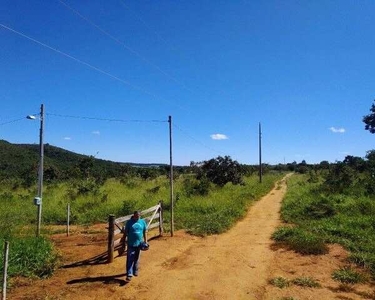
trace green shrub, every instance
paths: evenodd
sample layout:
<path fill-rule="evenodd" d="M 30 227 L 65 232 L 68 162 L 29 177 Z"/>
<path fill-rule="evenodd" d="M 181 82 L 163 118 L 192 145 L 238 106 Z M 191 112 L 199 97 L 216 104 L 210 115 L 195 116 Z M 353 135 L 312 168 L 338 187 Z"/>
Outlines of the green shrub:
<path fill-rule="evenodd" d="M 123 205 L 121 209 L 120 214 L 122 216 L 124 216 L 132 214 L 135 210 L 140 209 L 136 206 L 138 206 L 138 202 L 135 200 L 124 200 L 123 203 Z"/>
<path fill-rule="evenodd" d="M 305 209 L 304 215 L 312 219 L 317 219 L 329 217 L 333 216 L 335 213 L 334 203 L 327 198 L 318 198 L 313 201 L 306 206 Z"/>
<path fill-rule="evenodd" d="M 272 238 L 277 242 L 285 242 L 292 237 L 294 233 L 294 229 L 291 227 L 280 227 L 272 234 Z"/>
<path fill-rule="evenodd" d="M 310 277 L 300 277 L 292 280 L 292 283 L 299 286 L 304 287 L 317 288 L 322 286 L 314 279 Z"/>
<path fill-rule="evenodd" d="M 272 236 L 275 241 L 282 242 L 286 243 L 289 248 L 299 253 L 304 254 L 323 254 L 327 252 L 327 247 L 324 242 L 322 238 L 312 233 L 297 227 L 282 227 L 277 230 Z"/>
<path fill-rule="evenodd" d="M 186 196 L 189 197 L 196 195 L 201 196 L 205 196 L 209 194 L 210 187 L 210 183 L 207 178 L 203 177 L 200 180 L 187 177 L 183 182 L 183 189 Z"/>
<path fill-rule="evenodd" d="M 357 272 L 350 267 L 345 267 L 340 269 L 333 272 L 332 277 L 335 280 L 341 282 L 341 283 L 350 284 L 360 283 L 365 281 L 365 277 L 361 274 Z"/>
<path fill-rule="evenodd" d="M 279 277 L 272 278 L 269 282 L 273 285 L 277 287 L 282 289 L 283 288 L 288 287 L 290 284 L 289 280 L 283 277 L 279 276 Z"/>
<path fill-rule="evenodd" d="M 50 241 L 43 237 L 31 237 L 17 238 L 15 237 L 10 240 L 9 253 L 9 265 L 8 272 L 9 276 L 15 276 L 17 275 L 22 276 L 37 277 L 44 278 L 50 276 L 58 266 L 58 255 Z M 3 261 L 3 251 L 1 251 L 1 261 Z M 0 243 L 4 244 L 4 239 L 0 239 Z M 3 265 L 1 263 L 0 267 L 1 273 L 2 271 Z"/>

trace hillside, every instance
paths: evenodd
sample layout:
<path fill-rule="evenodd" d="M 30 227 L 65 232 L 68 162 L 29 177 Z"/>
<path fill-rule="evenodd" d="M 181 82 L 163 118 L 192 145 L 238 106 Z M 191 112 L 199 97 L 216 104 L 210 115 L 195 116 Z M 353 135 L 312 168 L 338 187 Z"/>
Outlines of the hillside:
<path fill-rule="evenodd" d="M 49 144 L 45 144 L 44 149 L 44 167 L 48 177 L 48 172 L 59 173 L 59 177 L 64 178 L 70 176 L 74 176 L 74 172 L 81 163 L 86 160 L 91 164 L 91 169 L 92 175 L 99 174 L 104 177 L 117 176 L 122 172 L 122 166 L 127 165 L 135 167 L 149 167 L 162 166 L 162 164 L 151 164 L 123 163 L 115 162 L 96 158 L 72 152 Z M 31 177 L 34 179 L 38 168 L 39 158 L 39 144 L 13 144 L 4 140 L 0 140 L 0 178 L 24 178 Z"/>

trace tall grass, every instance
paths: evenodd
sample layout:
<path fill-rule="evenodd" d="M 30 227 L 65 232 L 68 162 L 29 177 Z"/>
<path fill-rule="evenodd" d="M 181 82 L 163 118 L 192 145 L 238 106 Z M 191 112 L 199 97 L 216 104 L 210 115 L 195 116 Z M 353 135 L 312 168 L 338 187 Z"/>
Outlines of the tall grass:
<path fill-rule="evenodd" d="M 143 180 L 139 178 L 129 178 L 124 181 L 113 179 L 107 180 L 95 193 L 79 194 L 72 193 L 71 184 L 65 183 L 46 185 L 43 199 L 42 216 L 43 224 L 64 224 L 66 220 L 66 207 L 69 202 L 71 210 L 71 215 L 70 219 L 72 224 L 91 224 L 101 222 L 106 222 L 109 214 L 120 216 L 129 214 L 136 209 L 144 209 L 163 201 L 166 210 L 169 210 L 169 180 L 164 177 L 159 177 L 153 180 Z M 176 227 L 185 228 L 192 232 L 200 234 L 218 233 L 230 227 L 233 222 L 243 216 L 251 202 L 266 194 L 283 175 L 280 173 L 264 175 L 262 184 L 259 184 L 257 176 L 245 177 L 243 185 L 233 185 L 229 183 L 221 188 L 211 184 L 207 195 L 203 196 L 186 194 L 184 184 L 184 179 L 182 175 L 175 183 L 175 201 Z M 0 220 L 8 220 L 17 215 L 17 219 L 29 228 L 34 226 L 36 221 L 36 208 L 33 204 L 33 198 L 36 192 L 32 189 L 28 190 L 5 191 L 0 198 L 0 202 L 9 204 L 0 213 Z M 217 222 L 224 224 L 212 225 Z M 165 215 L 168 222 L 169 215 Z M 13 196 L 6 198 L 8 194 Z"/>
<path fill-rule="evenodd" d="M 375 278 L 375 271 L 375 199 L 364 196 L 356 196 L 341 194 L 329 194 L 322 191 L 319 187 L 319 183 L 309 183 L 306 176 L 302 175 L 296 175 L 288 180 L 288 191 L 283 202 L 281 212 L 282 217 L 285 222 L 296 225 L 298 231 L 314 237 L 327 243 L 338 243 L 342 245 L 351 252 L 351 259 L 358 264 L 368 268 Z M 284 229 L 280 229 L 274 235 L 281 236 Z M 302 250 L 304 245 L 300 245 Z"/>
<path fill-rule="evenodd" d="M 254 176 L 245 178 L 244 185 L 236 185 L 228 184 L 221 188 L 214 187 L 210 192 L 208 196 L 183 197 L 176 203 L 176 221 L 178 228 L 185 228 L 191 233 L 198 235 L 215 234 L 221 233 L 227 230 L 238 220 L 244 216 L 250 204 L 264 195 L 272 188 L 277 180 L 281 179 L 282 174 L 269 174 L 264 177 L 262 184 L 259 184 L 257 176 Z"/>
<path fill-rule="evenodd" d="M 122 180 L 112 179 L 86 193 L 79 193 L 72 183 L 46 184 L 44 189 L 42 212 L 42 235 L 47 235 L 46 224 L 62 224 L 66 222 L 66 206 L 70 204 L 71 215 L 70 219 L 73 224 L 80 224 L 87 225 L 100 222 L 106 222 L 109 214 L 113 214 L 117 217 L 127 215 L 138 209 L 142 210 L 152 206 L 163 200 L 165 212 L 165 223 L 168 227 L 169 217 L 169 180 L 163 176 L 152 180 L 143 180 L 139 178 L 127 178 Z M 276 181 L 282 178 L 283 173 L 266 174 L 261 185 L 256 176 L 245 178 L 243 184 L 239 185 L 228 184 L 221 188 L 206 183 L 202 186 L 207 188 L 204 196 L 197 195 L 186 189 L 186 178 L 180 177 L 175 183 L 175 226 L 178 230 L 182 228 L 193 234 L 203 235 L 220 233 L 230 228 L 236 221 L 244 216 L 250 204 L 264 195 L 273 187 Z M 49 240 L 43 237 L 35 238 L 37 209 L 33 202 L 36 189 L 12 189 L 3 185 L 0 195 L 1 208 L 0 213 L 0 241 L 9 240 L 11 244 L 9 275 L 22 275 L 43 277 L 51 274 L 58 264 L 57 254 Z"/>

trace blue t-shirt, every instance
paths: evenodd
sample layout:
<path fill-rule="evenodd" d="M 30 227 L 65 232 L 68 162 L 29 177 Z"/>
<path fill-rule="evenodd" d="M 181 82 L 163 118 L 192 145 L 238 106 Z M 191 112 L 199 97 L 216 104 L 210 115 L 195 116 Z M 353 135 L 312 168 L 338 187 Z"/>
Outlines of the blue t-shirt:
<path fill-rule="evenodd" d="M 147 230 L 147 226 L 146 222 L 142 219 L 137 220 L 131 219 L 126 223 L 125 227 L 125 231 L 127 235 L 127 242 L 128 246 L 134 247 L 138 247 L 143 240 L 143 232 Z"/>

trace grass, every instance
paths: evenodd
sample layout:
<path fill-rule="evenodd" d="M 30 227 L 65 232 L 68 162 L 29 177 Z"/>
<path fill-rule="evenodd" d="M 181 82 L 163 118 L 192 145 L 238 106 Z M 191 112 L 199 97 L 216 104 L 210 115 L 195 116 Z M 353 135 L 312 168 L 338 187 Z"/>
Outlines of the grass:
<path fill-rule="evenodd" d="M 269 282 L 271 284 L 281 289 L 290 286 L 290 281 L 287 279 L 283 277 L 279 276 L 279 277 L 272 278 Z"/>
<path fill-rule="evenodd" d="M 9 240 L 9 259 L 8 274 L 10 277 L 15 276 L 38 277 L 42 278 L 50 276 L 54 272 L 58 265 L 58 254 L 54 249 L 52 243 L 47 239 L 43 237 L 15 237 Z M 4 246 L 4 239 L 0 239 L 0 243 Z M 1 275 L 3 271 L 3 263 L 0 267 Z M 3 250 L 0 256 L 1 261 L 3 261 Z"/>
<path fill-rule="evenodd" d="M 311 277 L 300 277 L 290 280 L 286 278 L 279 276 L 274 278 L 273 278 L 268 282 L 271 284 L 281 289 L 288 287 L 292 285 L 296 285 L 302 287 L 317 288 L 322 286 L 313 278 Z"/>
<path fill-rule="evenodd" d="M 327 247 L 322 238 L 298 227 L 279 227 L 273 234 L 272 236 L 275 241 L 282 242 L 286 243 L 290 249 L 302 254 L 315 254 L 313 255 L 323 254 L 327 252 Z"/>
<path fill-rule="evenodd" d="M 298 252 L 309 254 L 315 254 L 324 248 L 323 243 L 339 243 L 350 251 L 350 260 L 363 267 L 369 270 L 375 279 L 375 220 L 373 216 L 375 215 L 375 201 L 374 197 L 357 195 L 339 194 L 328 194 L 321 190 L 319 182 L 308 182 L 308 177 L 305 175 L 296 175 L 288 179 L 288 190 L 283 202 L 281 210 L 281 214 L 282 218 L 289 226 L 285 228 L 280 228 L 274 233 L 273 238 L 277 241 L 285 243 Z M 320 246 L 314 249 L 315 242 Z"/>
<path fill-rule="evenodd" d="M 345 267 L 340 269 L 333 272 L 332 277 L 335 280 L 340 282 L 344 284 L 353 284 L 365 282 L 366 280 L 365 276 L 349 267 Z"/>
<path fill-rule="evenodd" d="M 314 278 L 310 277 L 300 277 L 292 280 L 292 283 L 295 285 L 303 287 L 316 288 L 321 287 L 321 286 Z"/>
<path fill-rule="evenodd" d="M 164 200 L 165 224 L 168 229 L 169 216 L 169 180 L 163 176 L 152 180 L 143 180 L 139 178 L 128 178 L 122 181 L 114 179 L 107 180 L 102 186 L 95 187 L 94 191 L 84 194 L 79 194 L 69 182 L 54 184 L 45 184 L 42 211 L 42 235 L 47 235 L 53 233 L 44 225 L 53 224 L 65 224 L 67 203 L 69 203 L 71 212 L 70 220 L 71 224 L 88 225 L 96 223 L 107 222 L 108 214 L 113 214 L 117 217 L 128 215 L 137 209 L 142 210 L 157 204 L 160 200 Z M 245 177 L 243 185 L 236 185 L 228 184 L 221 188 L 210 185 L 207 196 L 189 195 L 185 192 L 183 175 L 175 182 L 175 229 L 184 229 L 193 234 L 199 235 L 216 234 L 228 230 L 234 223 L 245 215 L 249 205 L 267 193 L 283 175 L 282 173 L 268 174 L 263 177 L 263 183 L 259 185 L 257 176 Z M 52 243 L 45 237 L 35 238 L 36 222 L 36 208 L 33 204 L 33 199 L 36 193 L 36 188 L 26 189 L 18 188 L 12 189 L 8 186 L 1 186 L 0 198 L 3 207 L 0 211 L 0 242 L 10 240 L 10 253 L 9 272 L 10 276 L 22 275 L 27 276 L 45 277 L 50 275 L 58 265 L 58 255 L 54 249 Z"/>

